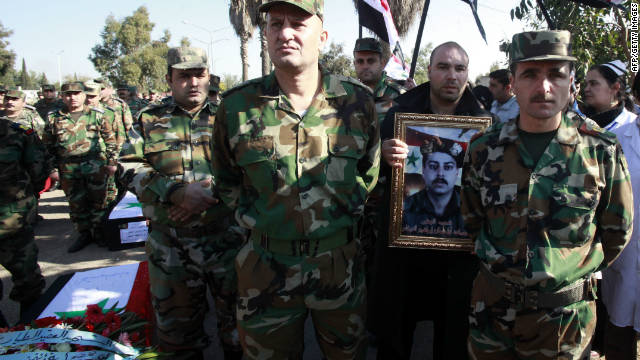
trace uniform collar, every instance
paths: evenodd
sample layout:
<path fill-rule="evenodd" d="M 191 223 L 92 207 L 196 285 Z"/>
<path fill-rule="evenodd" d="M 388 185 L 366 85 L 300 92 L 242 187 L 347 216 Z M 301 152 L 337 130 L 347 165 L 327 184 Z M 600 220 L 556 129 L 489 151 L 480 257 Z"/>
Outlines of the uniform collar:
<path fill-rule="evenodd" d="M 346 95 L 347 93 L 342 83 L 342 79 L 338 76 L 332 75 L 326 72 L 320 66 L 322 93 L 327 98 L 333 98 Z M 273 71 L 264 78 L 260 85 L 261 91 L 259 97 L 274 100 L 279 98 L 283 94 L 275 76 L 275 72 Z"/>
<path fill-rule="evenodd" d="M 555 138 L 558 143 L 568 145 L 576 145 L 579 141 L 579 137 L 577 120 L 571 117 L 566 113 L 563 113 L 560 125 L 557 131 Z M 500 132 L 498 140 L 498 144 L 502 145 L 509 143 L 513 143 L 519 138 L 517 125 L 519 120 L 519 114 L 517 117 L 510 120 L 503 125 Z"/>

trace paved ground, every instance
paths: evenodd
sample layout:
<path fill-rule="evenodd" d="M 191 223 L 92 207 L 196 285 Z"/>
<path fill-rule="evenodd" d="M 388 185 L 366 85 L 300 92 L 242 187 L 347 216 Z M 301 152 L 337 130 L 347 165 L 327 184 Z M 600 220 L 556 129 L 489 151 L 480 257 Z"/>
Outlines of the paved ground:
<path fill-rule="evenodd" d="M 35 227 L 36 241 L 39 248 L 39 263 L 46 280 L 47 289 L 57 277 L 64 274 L 93 269 L 102 267 L 127 264 L 145 260 L 145 255 L 143 247 L 117 251 L 110 251 L 92 244 L 81 251 L 71 254 L 66 252 L 75 235 L 68 213 L 68 208 L 66 200 L 62 191 L 58 190 L 43 194 L 40 203 L 40 214 L 45 218 Z M 412 359 L 431 359 L 432 335 L 432 327 L 430 322 L 419 323 L 415 336 L 415 345 L 413 350 Z M 4 296 L 0 302 L 0 309 L 11 324 L 15 323 L 18 319 L 19 306 L 7 297 L 13 285 L 9 274 L 4 268 L 0 267 L 0 278 L 4 284 Z M 305 359 L 322 359 L 310 321 L 308 318 L 305 330 Z M 215 342 L 207 351 L 207 359 L 222 359 L 222 353 Z M 215 331 L 215 319 L 211 310 L 205 322 L 208 326 L 208 332 L 214 335 Z M 375 359 L 376 349 L 370 346 L 367 358 L 369 360 Z"/>

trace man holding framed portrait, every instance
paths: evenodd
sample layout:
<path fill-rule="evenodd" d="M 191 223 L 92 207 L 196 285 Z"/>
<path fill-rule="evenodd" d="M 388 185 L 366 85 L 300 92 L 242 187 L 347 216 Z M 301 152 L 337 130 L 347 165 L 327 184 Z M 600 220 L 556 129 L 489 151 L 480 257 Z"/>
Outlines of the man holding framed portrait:
<path fill-rule="evenodd" d="M 466 339 L 468 332 L 469 291 L 477 269 L 477 259 L 461 247 L 451 247 L 459 251 L 446 251 L 425 247 L 418 249 L 391 247 L 386 246 L 393 240 L 377 242 L 375 282 L 371 291 L 376 293 L 369 298 L 375 299 L 372 324 L 378 339 L 378 359 L 410 359 L 414 330 L 418 321 L 434 320 L 434 359 L 467 359 Z M 420 148 L 425 139 L 448 139 L 463 143 L 468 142 L 473 133 L 483 129 L 491 122 L 489 113 L 483 110 L 467 86 L 469 58 L 465 50 L 456 42 L 447 42 L 438 46 L 432 51 L 428 71 L 430 81 L 413 88 L 395 99 L 397 105 L 390 109 L 385 118 L 381 130 L 383 161 L 381 175 L 391 179 L 392 170 L 396 168 L 394 176 L 406 167 L 422 163 L 414 159 L 422 156 Z M 388 220 L 398 213 L 402 213 L 402 206 L 391 214 L 391 201 L 398 203 L 397 199 L 392 199 L 392 192 L 401 197 L 407 192 L 410 178 L 412 188 L 422 188 L 414 184 L 416 176 L 408 176 L 418 172 L 424 179 L 422 167 L 406 174 L 406 186 L 392 186 L 390 181 L 386 188 L 386 201 L 381 209 L 390 215 L 382 217 L 389 222 L 381 226 L 400 233 L 402 222 Z M 436 183 L 438 189 L 446 188 L 439 179 Z M 486 117 L 480 121 L 474 117 Z M 467 244 L 468 239 L 460 239 Z"/>

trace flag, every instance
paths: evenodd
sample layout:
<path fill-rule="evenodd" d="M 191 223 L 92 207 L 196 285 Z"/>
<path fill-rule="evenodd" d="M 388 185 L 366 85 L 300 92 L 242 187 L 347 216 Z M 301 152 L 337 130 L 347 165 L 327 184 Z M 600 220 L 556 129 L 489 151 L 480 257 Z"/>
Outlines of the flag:
<path fill-rule="evenodd" d="M 486 43 L 487 43 L 485 31 L 478 16 L 477 11 L 477 0 L 461 0 L 469 4 L 472 10 L 473 15 L 478 28 L 481 35 Z"/>
<path fill-rule="evenodd" d="M 387 0 L 358 0 L 357 6 L 358 8 L 359 20 L 360 26 L 366 27 L 374 33 L 379 39 L 388 43 L 391 49 L 394 49 L 399 39 L 398 33 L 392 18 L 390 9 Z"/>

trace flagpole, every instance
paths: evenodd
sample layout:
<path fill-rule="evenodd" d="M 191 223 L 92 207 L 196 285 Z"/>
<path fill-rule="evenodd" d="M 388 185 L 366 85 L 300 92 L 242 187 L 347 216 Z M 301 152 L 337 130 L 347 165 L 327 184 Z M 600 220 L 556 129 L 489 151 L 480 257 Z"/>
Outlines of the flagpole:
<path fill-rule="evenodd" d="M 362 34 L 363 30 L 362 30 L 363 28 L 360 24 L 359 26 L 359 38 L 362 38 Z"/>
<path fill-rule="evenodd" d="M 536 0 L 537 3 L 541 10 L 550 30 L 555 30 L 555 25 L 551 19 L 549 14 L 542 0 Z"/>
<path fill-rule="evenodd" d="M 430 3 L 430 0 L 426 0 L 424 5 L 421 19 L 417 35 L 416 43 L 414 48 L 411 67 L 410 70 L 409 77 L 412 78 L 414 77 L 415 70 L 420 49 L 421 38 L 423 32 L 427 14 Z"/>

